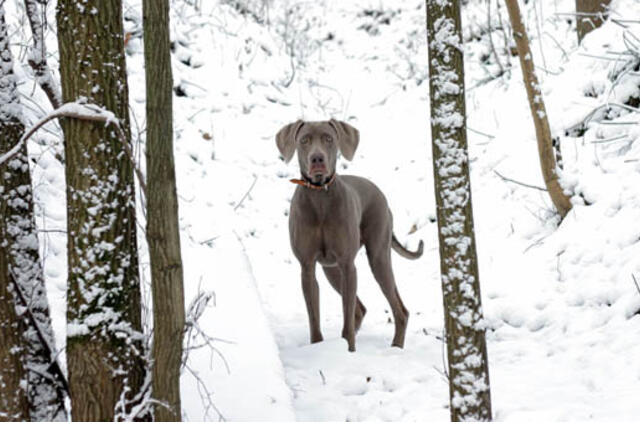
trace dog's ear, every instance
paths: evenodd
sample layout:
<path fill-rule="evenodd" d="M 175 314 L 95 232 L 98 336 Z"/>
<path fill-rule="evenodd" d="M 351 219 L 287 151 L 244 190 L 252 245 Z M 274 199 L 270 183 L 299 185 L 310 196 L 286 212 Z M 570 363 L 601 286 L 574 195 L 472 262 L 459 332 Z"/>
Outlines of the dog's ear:
<path fill-rule="evenodd" d="M 351 161 L 353 158 L 359 142 L 359 131 L 355 128 L 347 123 L 331 119 L 329 122 L 336 131 L 338 136 L 338 146 L 342 154 L 347 160 Z"/>
<path fill-rule="evenodd" d="M 292 158 L 295 152 L 296 143 L 295 142 L 296 135 L 303 124 L 302 119 L 297 121 L 289 124 L 280 129 L 280 130 L 276 135 L 276 140 L 277 146 L 286 163 L 288 163 Z"/>

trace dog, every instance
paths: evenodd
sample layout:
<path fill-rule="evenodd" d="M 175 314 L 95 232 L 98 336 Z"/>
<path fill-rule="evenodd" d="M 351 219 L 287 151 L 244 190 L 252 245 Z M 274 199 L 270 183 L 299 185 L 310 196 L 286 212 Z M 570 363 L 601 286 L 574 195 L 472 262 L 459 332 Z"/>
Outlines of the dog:
<path fill-rule="evenodd" d="M 362 177 L 336 174 L 338 150 L 346 160 L 352 161 L 359 142 L 359 131 L 347 123 L 332 119 L 328 121 L 308 122 L 299 120 L 283 127 L 276 135 L 276 144 L 285 162 L 289 163 L 297 151 L 302 179 L 291 179 L 298 185 L 292 198 L 289 219 L 290 244 L 301 267 L 302 288 L 308 314 L 311 343 L 321 342 L 323 338 L 320 327 L 318 284 L 315 275 L 316 262 L 320 264 L 331 285 L 342 296 L 343 314 L 343 325 L 342 336 L 348 342 L 348 351 L 355 352 L 355 335 L 361 324 L 367 310 L 357 296 L 357 277 L 354 260 L 359 249 L 364 245 L 371 270 L 392 310 L 395 326 L 395 331 L 392 346 L 403 348 L 409 314 L 400 297 L 392 270 L 391 249 L 408 259 L 417 259 L 422 255 L 424 246 L 421 240 L 417 251 L 413 252 L 406 249 L 399 243 L 392 231 L 392 215 L 384 195 L 376 185 Z"/>

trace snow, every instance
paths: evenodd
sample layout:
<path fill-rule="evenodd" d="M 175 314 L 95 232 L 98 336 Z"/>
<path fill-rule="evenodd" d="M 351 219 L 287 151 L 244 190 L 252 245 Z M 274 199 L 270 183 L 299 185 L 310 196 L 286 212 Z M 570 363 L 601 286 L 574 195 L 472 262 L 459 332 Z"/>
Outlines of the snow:
<path fill-rule="evenodd" d="M 326 0 L 291 8 L 289 26 L 284 26 L 284 4 L 270 3 L 269 10 L 260 10 L 262 2 L 241 2 L 264 20 L 264 25 L 220 2 L 198 2 L 199 12 L 185 2 L 173 8 L 174 82 L 186 95 L 174 97 L 177 172 L 187 305 L 198 291 L 215 292 L 215 304 L 206 309 L 198 324 L 213 339 L 216 350 L 193 350 L 181 380 L 185 421 L 218 420 L 211 403 L 229 421 L 448 421 L 448 385 L 444 376 L 443 318 L 430 144 L 424 2 L 403 0 L 390 5 L 362 0 L 351 2 Z M 640 410 L 640 297 L 631 275 L 640 280 L 640 137 L 639 114 L 616 106 L 639 94 L 640 77 L 626 61 L 623 28 L 611 21 L 585 37 L 582 47 L 576 45 L 575 25 L 557 13 L 574 11 L 573 0 L 530 2 L 523 10 L 532 43 L 533 61 L 555 72 L 537 71 L 552 131 L 561 141 L 564 166 L 561 183 L 572 195 L 573 209 L 559 226 L 546 193 L 503 180 L 495 172 L 530 185 L 542 185 L 532 121 L 517 59 L 501 52 L 500 65 L 511 69 L 489 82 L 485 81 L 500 70 L 493 56 L 482 62 L 489 45 L 475 37 L 487 20 L 485 2 L 471 0 L 463 12 L 468 129 L 471 181 L 494 418 L 498 422 L 551 421 L 635 421 Z M 349 121 L 360 130 L 361 141 L 353 162 L 338 161 L 339 173 L 366 176 L 385 192 L 393 211 L 396 236 L 411 249 L 425 239 L 425 255 L 415 262 L 393 255 L 394 270 L 402 298 L 411 313 L 404 350 L 389 347 L 393 331 L 390 312 L 361 252 L 357 258 L 359 294 L 368 311 L 356 339 L 358 351 L 351 355 L 341 337 L 342 303 L 318 270 L 324 343 L 308 344 L 307 316 L 300 286 L 300 269 L 289 248 L 287 217 L 294 186 L 287 179 L 299 176 L 296 167 L 279 160 L 274 133 L 299 117 L 311 120 L 332 117 Z M 64 169 L 55 157 L 62 150 L 53 122 L 37 133 L 30 142 L 42 255 L 58 350 L 64 350 L 66 323 L 66 221 Z M 141 39 L 133 37 L 127 45 L 133 139 L 144 138 L 144 78 Z M 612 0 L 612 10 L 622 16 L 639 15 L 640 7 L 635 0 Z M 505 46 L 492 3 L 493 42 L 500 52 Z M 46 105 L 45 96 L 27 83 L 19 85 L 24 95 Z M 580 135 L 564 133 L 600 106 Z M 49 32 L 47 42 L 51 69 L 56 69 L 57 45 Z M 300 54 L 292 83 L 284 86 L 291 76 L 290 46 Z M 148 259 L 140 232 L 143 279 L 148 283 Z M 141 19 L 139 2 L 131 0 L 125 14 Z M 17 80 L 29 80 L 29 70 L 16 66 Z M 539 5 L 541 32 L 536 31 L 535 5 Z M 640 36 L 640 25 L 628 23 L 628 31 Z M 45 113 L 33 110 L 30 121 L 37 122 Z M 133 33 L 139 23 L 134 19 L 124 22 Z M 204 384 L 212 402 L 200 399 Z M 8 23 L 15 26 L 15 12 L 7 12 Z M 501 22 L 507 24 L 506 9 L 500 8 Z M 380 10 L 382 19 L 362 12 Z M 194 371 L 204 383 L 199 386 Z"/>

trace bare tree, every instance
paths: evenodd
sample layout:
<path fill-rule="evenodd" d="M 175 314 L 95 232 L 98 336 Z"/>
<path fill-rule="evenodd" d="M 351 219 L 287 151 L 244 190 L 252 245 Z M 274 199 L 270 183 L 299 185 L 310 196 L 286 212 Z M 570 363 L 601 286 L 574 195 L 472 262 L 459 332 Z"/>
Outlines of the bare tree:
<path fill-rule="evenodd" d="M 12 339 L 6 344 L 17 353 L 15 364 L 24 364 L 22 370 L 9 365 L 4 370 L 24 371 L 24 382 L 15 393 L 27 392 L 30 417 L 34 420 L 65 421 L 63 376 L 55 360 L 54 341 L 42 269 L 40 262 L 38 240 L 34 214 L 31 178 L 26 144 L 22 143 L 17 153 L 0 168 L 3 183 L 0 187 L 1 233 L 0 258 L 3 262 L 0 274 L 3 295 L 2 306 L 6 306 L 5 314 L 12 306 L 20 311 L 14 315 L 19 321 L 7 322 L 6 328 L 14 328 L 14 333 L 3 333 L 2 338 Z M 7 26 L 4 19 L 4 5 L 0 4 L 0 113 L 0 154 L 14 148 L 25 132 L 13 66 L 13 61 L 9 45 Z M 5 302 L 13 294 L 13 300 Z M 3 316 L 0 325 L 6 321 Z M 22 344 L 13 344 L 17 341 Z"/>
<path fill-rule="evenodd" d="M 556 209 L 563 219 L 572 207 L 569 197 L 565 193 L 558 179 L 556 158 L 542 92 L 535 72 L 533 58 L 530 50 L 528 37 L 525 29 L 517 0 L 505 0 L 509 15 L 522 70 L 523 78 L 529 102 L 531 113 L 535 128 L 540 162 L 543 177 L 547 190 Z"/>
<path fill-rule="evenodd" d="M 65 103 L 83 98 L 112 112 L 119 121 L 127 139 L 122 142 L 114 126 L 78 119 L 61 120 L 65 144 L 67 196 L 68 268 L 67 355 L 72 413 L 73 419 L 79 421 L 114 420 L 126 416 L 134 420 L 145 416 L 132 414 L 138 400 L 142 400 L 140 393 L 145 374 L 136 232 L 134 181 L 132 164 L 127 156 L 130 139 L 127 79 L 124 52 L 124 39 L 121 0 L 88 0 L 79 4 L 76 0 L 59 0 L 57 4 L 57 18 L 62 94 Z"/>
<path fill-rule="evenodd" d="M 467 146 L 463 51 L 459 0 L 448 0 L 434 1 L 426 0 L 429 61 L 432 149 L 439 236 L 442 289 L 443 293 L 450 393 L 451 421 L 491 421 L 491 406 L 488 365 L 474 232 Z"/>
<path fill-rule="evenodd" d="M 578 39 L 578 43 L 580 43 L 586 34 L 601 26 L 608 16 L 608 8 L 611 0 L 576 0 L 576 26 Z"/>
<path fill-rule="evenodd" d="M 183 275 L 178 217 L 178 206 L 173 151 L 172 101 L 173 89 L 170 50 L 169 23 L 169 0 L 143 0 L 144 50 L 145 59 L 147 131 L 146 142 L 147 174 L 147 238 L 150 254 L 154 321 L 152 354 L 153 366 L 152 397 L 167 406 L 157 406 L 154 413 L 156 422 L 181 421 L 180 378 L 183 333 L 185 322 Z"/>

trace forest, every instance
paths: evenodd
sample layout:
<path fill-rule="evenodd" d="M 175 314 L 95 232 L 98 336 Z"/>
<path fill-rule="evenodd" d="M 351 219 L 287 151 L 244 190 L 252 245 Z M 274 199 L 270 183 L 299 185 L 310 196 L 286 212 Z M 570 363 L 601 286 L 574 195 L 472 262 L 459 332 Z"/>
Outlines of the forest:
<path fill-rule="evenodd" d="M 640 412 L 640 236 L 640 74 L 640 3 L 636 0 L 99 0 L 0 0 L 0 421 L 274 421 L 632 422 Z"/>

